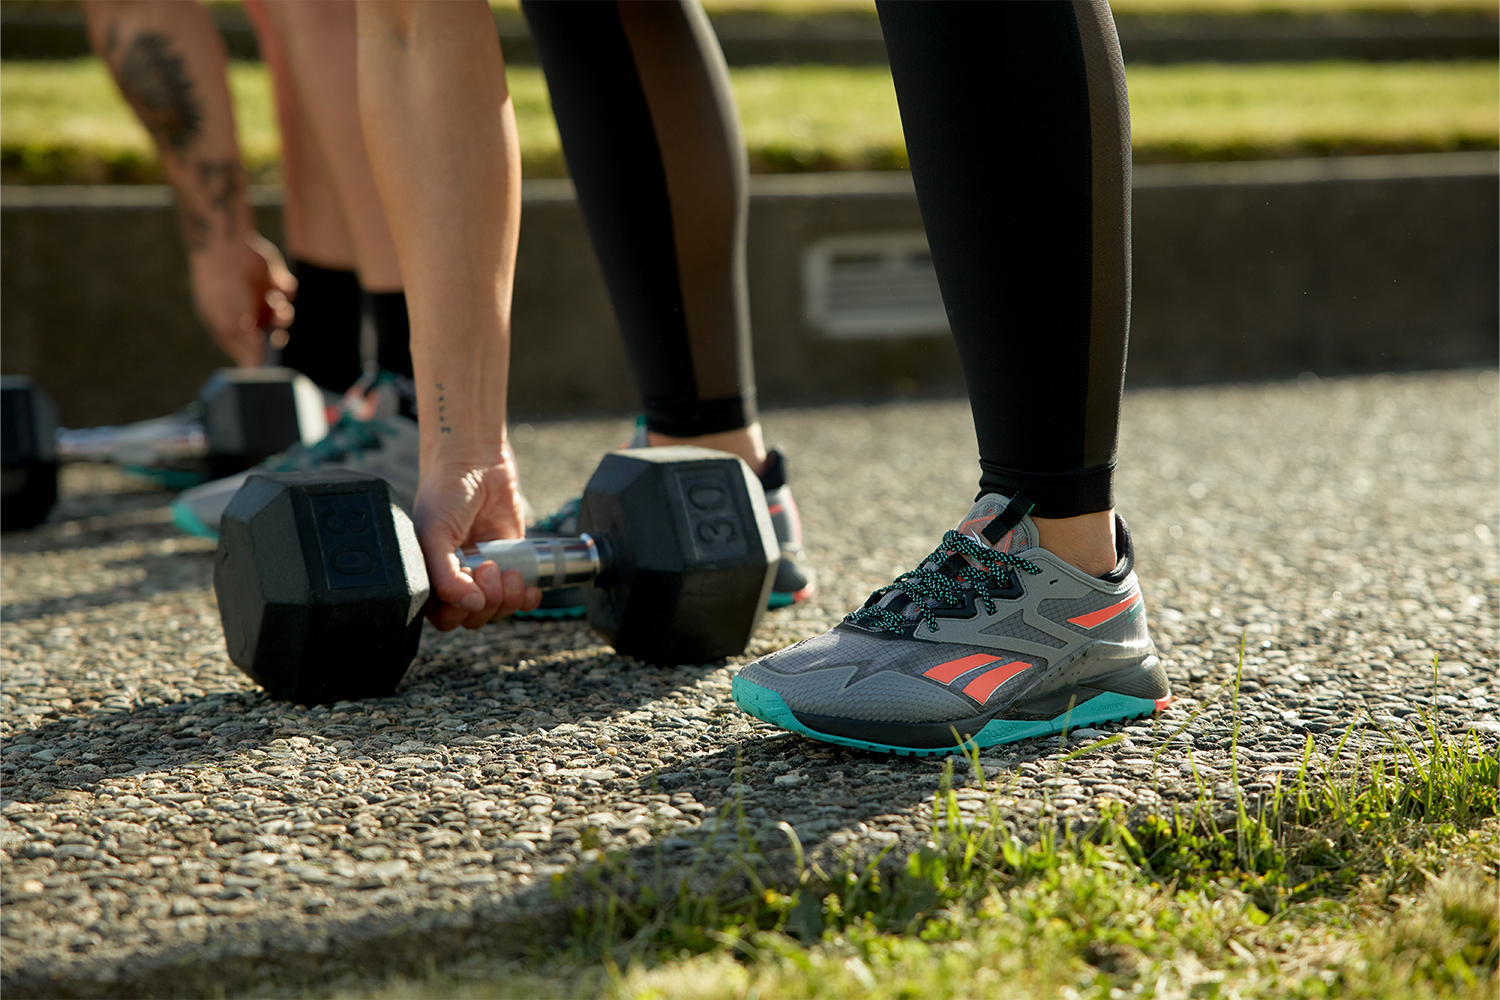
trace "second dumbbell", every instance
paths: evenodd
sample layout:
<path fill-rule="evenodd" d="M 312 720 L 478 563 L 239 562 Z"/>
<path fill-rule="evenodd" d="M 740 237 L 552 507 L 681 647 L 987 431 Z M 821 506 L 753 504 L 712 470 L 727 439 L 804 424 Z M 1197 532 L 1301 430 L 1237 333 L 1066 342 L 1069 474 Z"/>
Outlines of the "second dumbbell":
<path fill-rule="evenodd" d="M 218 370 L 203 386 L 195 403 L 176 414 L 126 425 L 79 429 L 59 429 L 56 433 L 56 451 L 61 460 L 102 461 L 145 467 L 161 467 L 194 462 L 213 478 L 244 470 L 297 443 L 312 444 L 328 433 L 327 406 L 322 390 L 307 377 L 288 368 L 227 368 Z"/>

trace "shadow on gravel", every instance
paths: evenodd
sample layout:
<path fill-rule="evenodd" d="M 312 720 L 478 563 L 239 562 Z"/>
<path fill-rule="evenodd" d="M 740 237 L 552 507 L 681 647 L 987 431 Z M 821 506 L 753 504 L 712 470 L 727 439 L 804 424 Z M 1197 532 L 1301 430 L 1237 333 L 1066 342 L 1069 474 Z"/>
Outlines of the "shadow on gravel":
<path fill-rule="evenodd" d="M 68 596 L 0 605 L 0 622 L 17 622 L 105 606 L 128 601 L 140 601 L 162 593 L 199 589 L 205 586 L 211 573 L 213 552 L 199 553 L 169 552 L 155 553 L 103 563 L 102 567 L 115 572 L 139 570 L 139 574 L 131 573 L 131 582 L 93 592 L 75 593 Z"/>
<path fill-rule="evenodd" d="M 160 511 L 154 509 L 148 512 L 152 516 L 132 522 L 117 518 L 91 518 L 52 524 L 25 532 L 13 532 L 0 536 L 0 548 L 7 554 L 22 554 L 64 552 L 131 541 L 151 542 L 166 539 L 184 539 L 182 532 L 162 517 Z"/>
<path fill-rule="evenodd" d="M 541 861 L 563 865 L 560 882 L 538 874 L 534 884 L 475 889 L 458 904 L 370 905 L 353 885 L 343 888 L 350 906 L 309 914 L 283 907 L 217 918 L 203 941 L 172 937 L 130 956 L 15 959 L 0 974 L 6 996 L 216 995 L 227 985 L 253 996 L 255 983 L 326 982 L 353 971 L 363 979 L 410 973 L 475 956 L 515 957 L 565 941 L 575 912 L 652 885 L 673 890 L 690 873 L 694 892 L 734 892 L 746 852 L 761 858 L 763 875 L 790 865 L 789 841 L 776 824 L 785 820 L 827 868 L 852 849 L 865 856 L 900 838 L 899 854 L 926 835 L 904 818 L 919 813 L 938 786 L 941 762 L 865 754 L 770 731 L 717 733 L 724 721 L 741 717 L 715 684 L 721 664 L 662 669 L 620 658 L 582 624 L 506 622 L 474 633 L 424 634 L 422 651 L 392 698 L 314 708 L 288 705 L 241 681 L 221 658 L 187 650 L 141 649 L 143 668 L 115 687 L 77 677 L 68 693 L 74 705 L 49 700 L 54 688 L 7 686 L 17 726 L 4 745 L 4 799 L 84 812 L 111 777 L 193 775 L 222 771 L 224 780 L 190 785 L 204 800 L 249 790 L 275 803 L 326 806 L 330 823 L 343 823 L 371 805 L 419 795 L 401 844 L 449 822 L 426 794 L 445 773 L 396 763 L 417 745 L 437 760 L 496 751 L 500 777 L 465 777 L 470 792 L 501 780 L 516 789 L 493 797 L 514 800 L 536 793 L 575 796 L 593 813 L 648 794 L 690 790 L 716 831 L 652 827 L 652 839 L 614 856 L 611 881 L 592 879 L 575 846 L 541 845 Z M 0 615 L 10 621 L 204 584 L 211 558 L 207 552 L 176 552 L 119 560 L 112 567 L 144 571 L 145 582 L 62 599 L 6 606 Z M 218 840 L 227 815 L 208 803 L 192 806 L 214 816 L 169 831 L 181 844 L 169 848 L 231 872 L 254 847 L 254 830 Z M 357 762 L 364 778 L 318 792 L 300 780 L 302 764 L 250 754 L 278 740 L 318 736 L 307 753 Z M 110 879 L 110 867 L 139 865 L 157 846 L 113 844 L 100 832 L 96 861 L 58 856 L 59 871 Z M 483 838 L 499 865 L 517 825 L 509 819 Z M 617 755 L 602 753 L 588 725 L 606 724 Z M 1012 758 L 1050 754 L 1055 742 L 1012 747 Z M 47 857 L 46 846 L 17 844 L 18 860 Z M 363 840 L 338 838 L 322 845 L 356 854 Z M 131 529 L 159 539 L 171 526 L 158 523 Z M 181 698 L 186 674 L 205 695 Z M 137 794 L 181 796 L 185 784 Z M 959 765 L 957 784 L 971 779 Z"/>
<path fill-rule="evenodd" d="M 170 939 L 127 957 L 8 963 L 1 980 L 6 996 L 221 996 L 226 983 L 243 996 L 293 983 L 327 983 L 350 974 L 367 983 L 479 957 L 510 959 L 565 944 L 576 916 L 649 887 L 672 892 L 685 880 L 691 892 L 737 894 L 745 888 L 744 861 L 752 857 L 761 877 L 790 872 L 792 854 L 780 820 L 794 827 L 805 850 L 833 871 L 844 857 L 858 864 L 893 842 L 892 864 L 927 835 L 907 818 L 921 815 L 940 782 L 941 762 L 862 753 L 774 732 L 703 738 L 693 721 L 713 722 L 738 711 L 730 705 L 675 711 L 667 700 L 686 691 L 700 707 L 705 699 L 695 689 L 717 666 L 658 669 L 623 660 L 599 647 L 580 651 L 577 626 L 515 623 L 450 640 L 430 636 L 398 694 L 337 711 L 286 706 L 256 689 L 220 687 L 203 696 L 121 710 L 72 711 L 15 733 L 5 747 L 6 800 L 83 807 L 108 776 L 234 767 L 223 792 L 255 790 L 270 800 L 303 803 L 313 794 L 320 805 L 350 815 L 378 801 L 427 791 L 431 775 L 396 764 L 414 739 L 431 751 L 456 755 L 487 749 L 518 750 L 514 736 L 536 741 L 534 763 L 523 776 L 551 795 L 571 794 L 607 810 L 639 795 L 691 790 L 712 822 L 695 831 L 661 826 L 650 841 L 612 855 L 605 872 L 569 854 L 561 877 L 502 889 L 476 889 L 459 904 L 362 908 L 310 916 L 292 910 L 249 913 L 215 922 L 204 940 Z M 316 793 L 239 770 L 246 753 L 278 739 L 314 735 L 352 743 L 338 754 L 398 771 L 373 801 L 354 788 Z M 660 755 L 661 767 L 605 779 L 592 789 L 548 768 L 560 740 L 552 734 L 560 724 L 611 721 L 623 758 L 637 763 L 649 743 Z M 250 843 L 217 843 L 216 821 L 194 826 L 192 851 L 230 870 Z M 1031 760 L 1055 751 L 1054 740 L 1007 747 L 1010 758 Z M 669 747 L 655 736 L 662 731 L 691 733 L 696 745 Z M 437 810 L 416 812 L 415 821 L 437 830 L 446 822 Z M 117 849 L 126 865 L 138 862 L 152 847 Z M 973 780 L 963 763 L 955 762 L 955 785 Z M 657 710 L 646 720 L 626 718 L 652 702 Z M 871 834 L 863 825 L 891 827 Z"/>

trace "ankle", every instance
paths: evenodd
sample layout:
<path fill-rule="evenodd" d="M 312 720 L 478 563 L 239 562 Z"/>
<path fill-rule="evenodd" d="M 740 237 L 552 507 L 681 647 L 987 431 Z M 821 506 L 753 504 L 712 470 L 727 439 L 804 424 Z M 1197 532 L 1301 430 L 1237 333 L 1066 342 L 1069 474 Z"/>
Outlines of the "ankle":
<path fill-rule="evenodd" d="M 1032 517 L 1038 532 L 1038 544 L 1072 566 L 1092 576 L 1101 577 L 1111 572 L 1117 564 L 1114 513 L 1111 509 L 1073 517 L 1057 519 Z"/>
<path fill-rule="evenodd" d="M 757 476 L 764 473 L 767 463 L 767 453 L 758 421 L 742 429 L 684 438 L 674 437 L 647 431 L 647 444 L 652 447 L 679 445 L 688 445 L 730 452 L 744 459 Z"/>

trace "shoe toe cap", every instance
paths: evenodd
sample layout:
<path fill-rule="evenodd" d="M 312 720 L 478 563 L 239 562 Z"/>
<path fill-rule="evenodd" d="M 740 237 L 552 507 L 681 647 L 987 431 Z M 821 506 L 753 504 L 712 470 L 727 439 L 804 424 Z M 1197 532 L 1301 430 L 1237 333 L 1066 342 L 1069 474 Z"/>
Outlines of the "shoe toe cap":
<path fill-rule="evenodd" d="M 853 680 L 860 669 L 858 665 L 829 666 L 790 674 L 772 670 L 759 661 L 741 670 L 740 679 L 777 693 L 794 713 L 844 719 L 877 722 L 928 723 L 971 716 L 977 710 L 971 701 L 925 679 L 892 670 L 882 670 Z"/>

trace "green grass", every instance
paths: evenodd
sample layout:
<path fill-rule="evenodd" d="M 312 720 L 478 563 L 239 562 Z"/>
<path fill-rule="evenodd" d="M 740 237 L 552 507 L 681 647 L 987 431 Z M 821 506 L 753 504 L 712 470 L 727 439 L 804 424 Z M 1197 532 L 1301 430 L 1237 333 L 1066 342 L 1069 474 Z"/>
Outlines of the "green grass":
<path fill-rule="evenodd" d="M 1500 63 L 1488 62 L 1377 64 L 1352 63 L 1138 66 L 1129 69 L 1136 159 L 1145 162 L 1492 148 L 1500 143 Z M 161 178 L 146 133 L 133 119 L 98 60 L 87 59 L 63 63 L 0 63 L 0 174 L 7 183 L 151 182 Z M 761 172 L 905 168 L 907 160 L 893 88 L 886 69 L 807 66 L 732 69 L 753 169 Z M 235 64 L 230 71 L 244 154 L 254 180 L 276 181 L 278 144 L 266 72 L 260 64 Z M 565 171 L 545 87 L 538 69 L 518 66 L 510 71 L 527 177 L 561 176 Z"/>
<path fill-rule="evenodd" d="M 992 800 L 986 814 L 961 811 L 950 769 L 931 804 L 932 840 L 897 864 L 889 857 L 825 870 L 805 856 L 793 830 L 781 823 L 784 848 L 753 837 L 733 802 L 719 814 L 730 844 L 704 851 L 693 871 L 669 877 L 633 866 L 623 854 L 605 857 L 580 880 L 590 902 L 576 912 L 572 950 L 524 965 L 449 969 L 337 996 L 398 997 L 837 998 L 1045 997 L 1492 998 L 1500 987 L 1500 828 L 1496 800 L 1500 769 L 1492 743 L 1443 735 L 1431 723 L 1412 740 L 1388 733 L 1379 750 L 1363 753 L 1353 726 L 1332 755 L 1344 770 L 1312 769 L 1312 737 L 1301 770 L 1254 804 L 1239 798 L 1228 815 L 1217 815 L 1206 793 L 1186 811 L 1146 816 L 1107 811 L 1092 828 L 1062 832 L 1048 825 L 1023 842 Z M 1057 768 L 1112 741 L 1053 757 Z M 976 756 L 972 786 L 988 787 Z M 703 884 L 709 871 L 724 872 L 709 889 Z M 1182 731 L 1161 738 L 1163 749 Z"/>
<path fill-rule="evenodd" d="M 1494 148 L 1500 135 L 1500 70 L 1495 62 L 1371 64 L 1328 62 L 1299 64 L 1134 67 L 1126 71 L 1132 99 L 1133 139 L 1138 160 L 1219 159 L 1371 152 Z"/>

